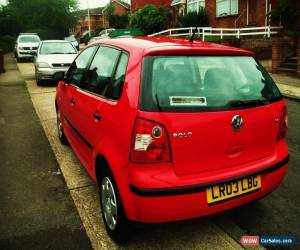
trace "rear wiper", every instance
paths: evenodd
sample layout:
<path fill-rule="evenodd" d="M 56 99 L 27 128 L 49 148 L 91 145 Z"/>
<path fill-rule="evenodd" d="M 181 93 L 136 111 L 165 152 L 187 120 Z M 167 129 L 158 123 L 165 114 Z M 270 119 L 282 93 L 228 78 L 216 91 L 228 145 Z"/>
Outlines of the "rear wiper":
<path fill-rule="evenodd" d="M 271 103 L 267 100 L 263 100 L 256 99 L 252 100 L 248 100 L 246 101 L 239 100 L 235 100 L 228 102 L 228 104 L 227 105 L 231 107 L 241 107 L 245 108 L 258 106 L 265 105 Z"/>

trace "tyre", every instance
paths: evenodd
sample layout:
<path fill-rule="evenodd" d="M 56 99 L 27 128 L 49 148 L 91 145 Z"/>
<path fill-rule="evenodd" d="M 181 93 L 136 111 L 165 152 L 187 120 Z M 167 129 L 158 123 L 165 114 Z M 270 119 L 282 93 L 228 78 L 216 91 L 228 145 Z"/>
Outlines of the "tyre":
<path fill-rule="evenodd" d="M 41 81 L 38 77 L 37 72 L 35 69 L 35 74 L 36 84 L 39 86 L 41 86 Z"/>
<path fill-rule="evenodd" d="M 61 143 L 62 144 L 64 145 L 68 145 L 69 144 L 67 139 L 64 133 L 63 127 L 61 121 L 60 113 L 58 109 L 57 111 L 57 125 L 58 137 Z"/>
<path fill-rule="evenodd" d="M 43 85 L 42 84 L 40 79 L 38 78 L 36 78 L 36 84 L 39 86 Z"/>
<path fill-rule="evenodd" d="M 22 61 L 20 57 L 17 56 L 16 59 L 19 64 L 21 61 Z"/>
<path fill-rule="evenodd" d="M 117 243 L 122 243 L 128 240 L 130 235 L 131 226 L 125 214 L 117 187 L 111 173 L 107 169 L 100 178 L 100 182 L 98 183 L 98 187 L 100 199 L 101 212 L 105 227 L 108 234 L 113 241 Z"/>

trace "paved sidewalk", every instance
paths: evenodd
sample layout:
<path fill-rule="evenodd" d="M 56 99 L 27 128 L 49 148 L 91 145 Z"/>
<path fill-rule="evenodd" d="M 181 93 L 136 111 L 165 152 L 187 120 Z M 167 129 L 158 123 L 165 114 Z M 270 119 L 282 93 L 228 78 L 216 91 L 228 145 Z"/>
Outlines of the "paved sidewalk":
<path fill-rule="evenodd" d="M 280 90 L 282 94 L 286 97 L 298 100 L 300 100 L 300 77 L 297 77 L 280 74 L 271 74 L 272 77 L 276 83 Z"/>
<path fill-rule="evenodd" d="M 91 245 L 82 224 L 56 160 L 42 127 L 33 107 L 23 78 L 18 69 L 12 54 L 7 54 L 5 58 L 5 65 L 6 73 L 0 75 L 0 192 L 0 249 L 75 249 L 91 249 Z"/>

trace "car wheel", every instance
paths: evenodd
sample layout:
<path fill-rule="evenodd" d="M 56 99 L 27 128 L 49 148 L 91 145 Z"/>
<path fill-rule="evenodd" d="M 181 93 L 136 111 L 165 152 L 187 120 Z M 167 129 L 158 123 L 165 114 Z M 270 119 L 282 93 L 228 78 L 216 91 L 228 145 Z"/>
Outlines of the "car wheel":
<path fill-rule="evenodd" d="M 120 198 L 117 187 L 110 172 L 109 171 L 105 171 L 98 185 L 99 194 L 100 198 L 100 203 L 102 216 L 105 226 L 107 232 L 113 241 L 120 243 L 125 242 L 129 238 L 129 234 L 131 227 L 127 218 L 126 217 Z"/>
<path fill-rule="evenodd" d="M 39 86 L 41 86 L 41 81 L 38 76 L 36 71 L 35 69 L 35 74 L 36 84 Z"/>
<path fill-rule="evenodd" d="M 17 56 L 16 59 L 19 64 L 21 62 L 21 58 Z"/>
<path fill-rule="evenodd" d="M 68 141 L 64 133 L 63 127 L 61 121 L 61 115 L 58 109 L 57 111 L 57 125 L 58 137 L 61 143 L 61 144 L 66 145 L 68 145 Z"/>

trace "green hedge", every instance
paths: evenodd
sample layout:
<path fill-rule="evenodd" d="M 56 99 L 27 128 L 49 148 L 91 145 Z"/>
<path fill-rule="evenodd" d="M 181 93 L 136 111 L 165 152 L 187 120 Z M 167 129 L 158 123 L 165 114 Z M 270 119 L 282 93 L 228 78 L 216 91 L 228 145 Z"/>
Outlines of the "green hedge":
<path fill-rule="evenodd" d="M 14 49 L 15 37 L 7 35 L 3 35 L 5 36 L 0 36 L 0 49 L 2 49 L 6 52 L 12 52 Z"/>

